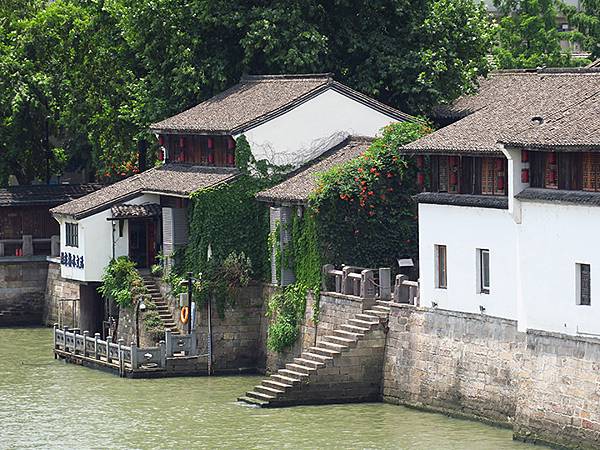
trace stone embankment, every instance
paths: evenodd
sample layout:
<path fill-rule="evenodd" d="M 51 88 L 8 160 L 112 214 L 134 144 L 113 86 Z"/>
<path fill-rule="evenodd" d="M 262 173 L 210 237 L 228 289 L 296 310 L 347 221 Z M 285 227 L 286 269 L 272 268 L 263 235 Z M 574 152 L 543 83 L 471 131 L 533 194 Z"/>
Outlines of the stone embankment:
<path fill-rule="evenodd" d="M 303 404 L 378 401 L 381 397 L 381 374 L 385 344 L 385 327 L 390 309 L 386 302 L 380 302 L 372 308 L 356 314 L 352 319 L 322 338 L 288 364 L 245 395 L 239 398 L 240 401 L 264 407 L 272 407 Z"/>
<path fill-rule="evenodd" d="M 48 268 L 48 264 L 45 259 L 41 260 L 37 257 L 17 257 L 13 258 L 4 258 L 0 267 L 0 326 L 11 326 L 36 325 L 41 323 L 44 309 L 44 297 Z"/>

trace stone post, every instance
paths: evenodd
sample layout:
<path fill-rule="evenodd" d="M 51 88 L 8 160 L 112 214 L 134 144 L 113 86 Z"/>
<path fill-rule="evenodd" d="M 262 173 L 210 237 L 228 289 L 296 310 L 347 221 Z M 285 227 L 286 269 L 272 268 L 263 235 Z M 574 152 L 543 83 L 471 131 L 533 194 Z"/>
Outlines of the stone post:
<path fill-rule="evenodd" d="M 51 255 L 52 257 L 56 257 L 60 256 L 60 236 L 56 235 L 52 235 L 54 236 L 51 236 Z"/>
<path fill-rule="evenodd" d="M 399 274 L 396 277 L 394 292 L 394 301 L 398 303 L 409 303 L 409 289 L 403 283 L 408 280 L 407 275 Z"/>
<path fill-rule="evenodd" d="M 391 268 L 379 268 L 379 298 L 382 300 L 389 301 L 391 298 Z"/>
<path fill-rule="evenodd" d="M 329 279 L 329 272 L 334 269 L 334 265 L 331 264 L 327 264 L 322 267 L 322 290 L 325 291 L 329 291 L 328 283 Z M 337 276 L 336 278 L 336 292 L 337 290 Z"/>
<path fill-rule="evenodd" d="M 373 270 L 369 269 L 361 270 L 360 297 L 364 299 L 373 299 L 375 296 L 375 290 Z"/>
<path fill-rule="evenodd" d="M 98 342 L 100 338 L 100 333 L 95 333 L 94 338 L 94 358 L 97 360 L 101 359 L 98 351 Z"/>
<path fill-rule="evenodd" d="M 23 256 L 31 256 L 34 254 L 33 245 L 33 240 L 32 235 L 23 235 L 22 237 L 23 241 L 22 248 L 23 252 Z"/>
<path fill-rule="evenodd" d="M 138 367 L 138 350 L 137 346 L 133 341 L 131 344 L 131 364 L 132 370 L 136 370 Z"/>
<path fill-rule="evenodd" d="M 173 355 L 173 348 L 172 333 L 171 329 L 167 328 L 165 330 L 166 354 L 167 357 L 172 357 Z"/>
<path fill-rule="evenodd" d="M 159 364 L 161 368 L 165 368 L 166 366 L 166 360 L 165 341 L 163 340 L 162 339 L 159 343 L 160 357 L 160 362 Z"/>
<path fill-rule="evenodd" d="M 112 336 L 108 335 L 106 341 L 106 355 L 107 363 L 111 363 L 110 349 L 110 345 L 112 342 Z"/>
<path fill-rule="evenodd" d="M 68 326 L 64 326 L 63 329 L 64 347 L 64 351 L 67 352 L 67 336 Z"/>
<path fill-rule="evenodd" d="M 53 348 L 56 349 L 57 347 L 57 333 L 58 325 L 56 322 L 53 326 Z"/>
<path fill-rule="evenodd" d="M 119 372 L 120 376 L 123 376 L 124 370 L 124 363 L 123 359 L 122 348 L 124 340 L 125 339 L 122 338 L 118 339 L 118 358 Z"/>
<path fill-rule="evenodd" d="M 87 351 L 87 341 L 89 333 L 87 330 L 83 332 L 83 356 L 86 357 L 88 356 Z"/>

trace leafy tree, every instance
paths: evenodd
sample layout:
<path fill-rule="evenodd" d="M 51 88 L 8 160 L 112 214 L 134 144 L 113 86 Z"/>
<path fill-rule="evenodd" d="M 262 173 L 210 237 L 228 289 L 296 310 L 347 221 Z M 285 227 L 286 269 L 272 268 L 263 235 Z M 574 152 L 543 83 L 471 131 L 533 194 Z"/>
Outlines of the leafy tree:
<path fill-rule="evenodd" d="M 592 59 L 600 59 L 600 0 L 581 0 L 579 9 L 572 5 L 568 5 L 562 2 L 560 4 L 561 11 L 565 14 L 571 26 L 577 29 L 571 35 L 571 40 L 576 41 L 581 43 L 583 49 L 590 52 Z"/>
<path fill-rule="evenodd" d="M 557 30 L 557 9 L 555 0 L 494 0 L 495 5 L 502 16 L 496 30 L 496 45 L 493 51 L 496 63 L 501 69 L 520 68 L 533 68 L 543 66 L 559 67 L 573 65 L 570 55 L 562 51 L 560 44 L 561 33 Z"/>

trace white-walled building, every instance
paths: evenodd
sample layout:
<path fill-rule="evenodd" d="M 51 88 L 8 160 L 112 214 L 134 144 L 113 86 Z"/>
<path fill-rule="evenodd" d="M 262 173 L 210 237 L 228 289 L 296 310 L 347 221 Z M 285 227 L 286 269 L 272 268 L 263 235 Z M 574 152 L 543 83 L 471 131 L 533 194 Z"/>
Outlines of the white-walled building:
<path fill-rule="evenodd" d="M 596 69 L 548 70 L 494 73 L 482 83 L 476 95 L 459 99 L 453 106 L 437 110 L 438 119 L 450 124 L 404 148 L 418 156 L 417 160 L 431 180 L 424 192 L 418 195 L 421 305 L 484 314 L 517 320 L 521 330 L 536 329 L 571 334 L 600 335 L 600 281 L 600 243 L 596 230 L 600 229 L 600 72 Z"/>

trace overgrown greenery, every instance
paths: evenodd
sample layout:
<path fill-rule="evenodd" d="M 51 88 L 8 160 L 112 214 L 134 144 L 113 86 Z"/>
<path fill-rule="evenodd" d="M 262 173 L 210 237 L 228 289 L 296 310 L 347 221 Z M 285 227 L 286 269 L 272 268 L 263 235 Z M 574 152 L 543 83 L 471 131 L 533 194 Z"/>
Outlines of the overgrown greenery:
<path fill-rule="evenodd" d="M 120 307 L 129 308 L 141 296 L 147 294 L 147 290 L 139 273 L 136 268 L 136 264 L 124 255 L 115 259 L 111 260 L 105 269 L 102 278 L 102 283 L 98 288 L 98 292 L 106 299 L 116 302 Z"/>
<path fill-rule="evenodd" d="M 560 2 L 560 9 L 567 18 L 571 26 L 575 31 L 571 32 L 569 38 L 573 41 L 578 42 L 582 45 L 582 49 L 591 53 L 591 60 L 600 59 L 600 0 L 580 0 L 580 8 Z"/>
<path fill-rule="evenodd" d="M 51 173 L 83 167 L 110 181 L 137 171 L 136 141 L 147 137 L 148 125 L 188 108 L 236 83 L 243 73 L 288 73 L 333 72 L 337 79 L 365 93 L 408 112 L 427 111 L 433 104 L 451 100 L 472 87 L 477 77 L 487 70 L 486 56 L 490 35 L 485 10 L 470 0 L 374 0 L 369 2 L 306 0 L 286 0 L 233 2 L 222 0 L 66 0 L 44 1 L 4 0 L 0 5 L 0 183 L 5 184 L 9 174 L 15 174 L 22 184 L 45 176 L 44 159 L 49 156 Z M 46 123 L 49 130 L 50 153 L 46 156 L 45 143 Z"/>
<path fill-rule="evenodd" d="M 164 330 L 165 332 L 164 324 L 157 310 L 155 303 L 149 300 L 145 300 L 146 310 L 144 314 L 143 321 L 145 331 L 147 332 L 154 341 L 157 341 L 164 338 Z"/>

